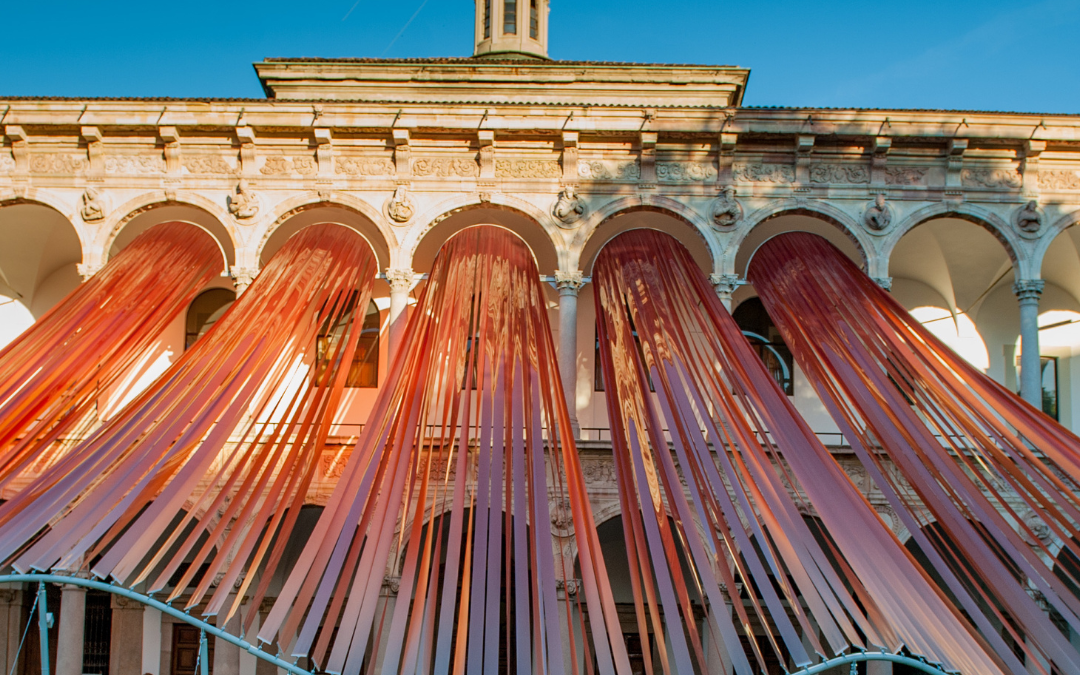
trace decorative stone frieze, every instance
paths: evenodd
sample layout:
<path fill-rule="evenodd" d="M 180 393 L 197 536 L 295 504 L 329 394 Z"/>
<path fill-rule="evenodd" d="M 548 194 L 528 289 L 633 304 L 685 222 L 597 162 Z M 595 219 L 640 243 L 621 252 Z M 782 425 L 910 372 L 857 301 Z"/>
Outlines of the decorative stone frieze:
<path fill-rule="evenodd" d="M 817 184 L 863 184 L 870 183 L 870 168 L 865 166 L 840 164 L 813 164 L 810 168 L 810 182 Z"/>
<path fill-rule="evenodd" d="M 636 160 L 578 160 L 578 175 L 582 180 L 601 181 L 637 181 L 641 176 L 639 164 Z"/>
<path fill-rule="evenodd" d="M 737 182 L 758 183 L 789 184 L 795 182 L 795 172 L 794 167 L 784 164 L 734 164 L 733 169 L 733 177 Z"/>
<path fill-rule="evenodd" d="M 656 162 L 656 179 L 661 182 L 674 183 L 694 183 L 706 181 L 715 181 L 717 174 L 715 166 L 710 164 L 691 162 Z"/>
<path fill-rule="evenodd" d="M 105 157 L 105 173 L 109 175 L 152 175 L 164 173 L 166 168 L 164 158 L 156 155 L 113 155 Z"/>
<path fill-rule="evenodd" d="M 907 186 L 924 185 L 930 167 L 906 166 L 894 166 L 892 167 L 887 167 L 884 172 L 886 185 Z"/>
<path fill-rule="evenodd" d="M 47 154 L 34 154 L 30 156 L 30 172 L 40 174 L 78 174 L 86 172 L 90 166 L 87 157 L 71 154 L 49 153 Z"/>
<path fill-rule="evenodd" d="M 314 157 L 295 157 L 291 158 L 283 156 L 269 156 L 264 159 L 263 165 L 258 172 L 266 176 L 289 176 L 296 174 L 303 176 L 314 176 L 318 171 L 318 165 Z"/>
<path fill-rule="evenodd" d="M 961 173 L 961 179 L 963 187 L 996 188 L 1020 188 L 1022 184 L 1022 176 L 1014 169 L 981 169 L 964 169 Z"/>
<path fill-rule="evenodd" d="M 562 175 L 562 168 L 557 160 L 500 160 L 495 162 L 495 177 L 501 178 L 550 179 L 559 179 Z"/>
<path fill-rule="evenodd" d="M 412 166 L 413 175 L 419 177 L 445 177 L 475 178 L 479 176 L 479 166 L 475 159 L 453 158 L 430 158 L 422 157 L 413 159 Z"/>
<path fill-rule="evenodd" d="M 234 175 L 236 171 L 232 163 L 220 156 L 186 156 L 182 158 L 181 164 L 190 174 L 203 175 Z"/>
<path fill-rule="evenodd" d="M 1055 170 L 1049 171 L 1041 170 L 1039 174 L 1039 185 L 1041 189 L 1048 190 L 1080 190 L 1080 171 L 1060 170 Z"/>
<path fill-rule="evenodd" d="M 352 177 L 375 177 L 380 176 L 389 177 L 395 174 L 394 162 L 388 158 L 337 157 L 334 162 L 336 174 Z"/>

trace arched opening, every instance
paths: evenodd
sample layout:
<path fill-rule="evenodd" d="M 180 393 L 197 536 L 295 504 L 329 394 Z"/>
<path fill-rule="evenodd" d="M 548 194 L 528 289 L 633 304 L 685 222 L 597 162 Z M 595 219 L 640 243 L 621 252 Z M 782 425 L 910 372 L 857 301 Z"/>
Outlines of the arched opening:
<path fill-rule="evenodd" d="M 682 243 L 707 276 L 712 273 L 714 256 L 709 243 L 693 224 L 681 217 L 669 211 L 655 207 L 642 206 L 617 212 L 604 220 L 589 235 L 580 255 L 580 266 L 586 275 L 591 275 L 593 265 L 601 249 L 610 241 L 621 233 L 636 229 L 652 229 L 667 233 Z"/>
<path fill-rule="evenodd" d="M 580 254 L 578 266 L 586 276 L 591 276 L 596 258 L 606 244 L 622 233 L 637 229 L 651 229 L 667 233 L 683 244 L 706 276 L 712 273 L 716 256 L 710 247 L 710 243 L 691 222 L 671 211 L 651 206 L 637 206 L 613 213 L 598 224 L 585 241 Z M 600 362 L 594 289 L 593 284 L 586 284 L 579 292 L 577 308 L 578 314 L 578 347 L 577 352 L 578 370 L 577 412 L 583 439 L 607 439 L 610 427 L 603 392 L 605 386 Z"/>
<path fill-rule="evenodd" d="M 657 633 L 655 626 L 647 619 L 644 631 L 639 629 L 636 612 L 631 567 L 628 559 L 622 515 L 617 515 L 597 525 L 596 530 L 624 640 L 633 673 L 645 673 L 647 659 L 654 673 L 663 672 L 658 650 L 658 642 L 668 640 L 663 632 Z M 706 626 L 706 605 L 693 587 L 687 589 L 689 593 L 699 634 L 706 640 L 709 632 Z M 679 546 L 678 557 L 683 578 L 691 580 L 695 576 L 685 551 Z M 581 580 L 580 559 L 574 558 L 574 576 L 576 580 Z M 675 521 L 669 517 L 668 524 L 674 531 L 677 527 Z M 658 610 L 662 623 L 666 624 L 662 608 Z M 587 633 L 589 629 L 588 616 L 583 617 Z M 682 619 L 676 616 L 672 625 L 679 625 Z M 597 672 L 594 664 L 592 672 Z M 642 632 L 646 635 L 643 641 Z"/>
<path fill-rule="evenodd" d="M 794 397 L 794 360 L 792 354 L 759 298 L 753 297 L 745 300 L 738 305 L 733 313 L 734 320 L 786 395 Z"/>
<path fill-rule="evenodd" d="M 228 229 L 214 216 L 203 209 L 193 205 L 171 202 L 165 202 L 149 206 L 121 221 L 120 228 L 108 243 L 108 248 L 105 252 L 106 260 L 114 256 L 141 233 L 158 224 L 177 221 L 191 223 L 207 231 L 218 243 L 221 248 L 223 257 L 223 268 L 235 265 L 235 247 Z"/>
<path fill-rule="evenodd" d="M 381 279 L 374 282 L 370 304 L 364 308 L 364 322 L 360 339 L 349 373 L 347 388 L 334 415 L 332 434 L 349 437 L 358 435 L 376 399 L 379 374 L 386 372 L 387 344 L 379 336 L 389 328 L 384 323 L 388 315 L 390 288 L 386 281 Z M 327 223 L 338 225 L 354 231 L 367 242 L 378 261 L 380 270 L 390 266 L 390 250 L 387 241 L 376 225 L 365 215 L 356 210 L 337 204 L 327 202 L 307 205 L 293 210 L 279 218 L 278 225 L 267 234 L 259 250 L 260 264 L 265 266 L 290 237 L 309 226 Z M 321 327 L 318 343 L 318 357 L 322 360 L 326 345 L 334 331 L 343 330 L 343 325 Z"/>
<path fill-rule="evenodd" d="M 1000 240 L 984 227 L 967 220 L 954 217 L 942 217 L 926 221 L 903 235 L 890 254 L 889 273 L 892 277 L 892 294 L 915 318 L 958 354 L 999 381 L 1007 382 L 1007 372 L 1014 372 L 1009 346 L 1018 324 L 1018 312 L 1011 288 L 1014 276 L 1012 259 Z"/>
<path fill-rule="evenodd" d="M 1043 258 L 1041 272 L 1045 285 L 1040 301 L 1039 333 L 1040 343 L 1040 354 L 1043 358 L 1044 411 L 1075 432 L 1080 424 L 1080 226 L 1074 225 L 1063 231 L 1052 241 Z"/>
<path fill-rule="evenodd" d="M 311 225 L 322 223 L 334 223 L 356 231 L 367 241 L 378 260 L 380 269 L 386 269 L 390 264 L 389 246 L 385 238 L 378 228 L 368 217 L 357 211 L 340 205 L 327 202 L 308 205 L 294 210 L 282 216 L 265 237 L 258 252 L 260 265 L 264 266 L 292 235 Z"/>
<path fill-rule="evenodd" d="M 76 267 L 82 259 L 82 246 L 75 229 L 65 217 L 52 208 L 37 203 L 16 203 L 0 207 L 0 237 L 6 243 L 0 250 L 0 348 L 6 345 L 79 285 L 81 280 Z"/>
<path fill-rule="evenodd" d="M 865 270 L 867 262 L 866 254 L 852 235 L 843 224 L 822 214 L 811 212 L 783 211 L 756 224 L 738 245 L 738 249 L 735 253 L 735 269 L 739 275 L 745 278 L 748 266 L 758 248 L 766 241 L 780 234 L 798 231 L 816 234 L 826 239 Z M 738 287 L 732 297 L 733 306 L 754 295 L 752 288 L 748 286 Z"/>
<path fill-rule="evenodd" d="M 364 311 L 363 323 L 357 344 L 345 383 L 345 388 L 374 388 L 378 387 L 379 366 L 380 330 L 381 326 L 379 309 L 375 301 L 370 301 Z M 320 331 L 317 344 L 319 362 L 325 364 L 328 357 L 327 350 L 330 344 L 342 335 L 357 310 L 353 300 L 353 306 L 344 314 L 334 326 L 324 325 Z"/>
<path fill-rule="evenodd" d="M 194 299 L 188 308 L 185 324 L 185 335 L 184 350 L 188 349 L 201 337 L 210 330 L 232 305 L 236 298 L 236 293 L 230 289 L 222 288 L 213 288 L 203 292 Z"/>
<path fill-rule="evenodd" d="M 550 235 L 538 222 L 524 212 L 508 207 L 486 204 L 461 208 L 435 219 L 434 223 L 421 237 L 413 249 L 411 260 L 414 272 L 423 273 L 430 271 L 437 253 L 445 242 L 461 230 L 477 225 L 495 225 L 503 227 L 518 235 L 529 247 L 535 258 L 540 275 L 553 275 L 559 266 L 558 254 Z"/>
<path fill-rule="evenodd" d="M 1042 387 L 1042 411 L 1053 419 L 1071 428 L 1080 420 L 1075 393 L 1080 390 L 1078 385 L 1080 361 L 1074 358 L 1080 354 L 1080 312 L 1068 310 L 1051 310 L 1042 313 L 1038 316 L 1040 363 L 1040 379 Z M 1015 341 L 1015 353 L 1022 354 L 1023 344 L 1021 336 L 1017 335 Z M 1022 372 L 1020 361 L 1016 359 L 1015 365 L 1018 382 Z M 1052 292 L 1049 297 L 1051 301 L 1061 299 L 1054 297 L 1060 294 Z M 1051 306 L 1068 303 L 1050 302 Z"/>

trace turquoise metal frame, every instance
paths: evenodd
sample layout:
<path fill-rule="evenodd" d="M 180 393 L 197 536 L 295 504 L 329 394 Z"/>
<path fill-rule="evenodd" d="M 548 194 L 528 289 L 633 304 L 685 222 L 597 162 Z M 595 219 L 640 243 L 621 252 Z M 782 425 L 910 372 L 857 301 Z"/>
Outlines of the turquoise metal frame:
<path fill-rule="evenodd" d="M 41 649 L 42 675 L 50 675 L 48 632 L 49 615 L 46 598 L 46 583 L 74 585 L 118 595 L 157 609 L 163 613 L 200 629 L 200 645 L 199 649 L 200 675 L 209 675 L 207 634 L 232 644 L 265 661 L 294 675 L 316 675 L 316 671 L 308 671 L 266 652 L 240 637 L 231 634 L 203 620 L 151 597 L 123 587 L 99 581 L 70 576 L 50 574 L 9 574 L 0 576 L 0 583 L 37 583 L 39 629 Z M 906 665 L 931 675 L 950 675 L 950 671 L 925 661 L 905 656 L 883 652 L 856 652 L 826 660 L 798 671 L 794 671 L 789 675 L 816 675 L 837 667 L 871 661 L 886 661 Z"/>

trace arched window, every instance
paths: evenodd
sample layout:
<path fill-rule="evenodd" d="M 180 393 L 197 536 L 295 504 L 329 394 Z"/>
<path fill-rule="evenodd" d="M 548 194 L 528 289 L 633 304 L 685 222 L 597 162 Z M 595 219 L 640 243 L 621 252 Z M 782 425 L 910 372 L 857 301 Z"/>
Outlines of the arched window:
<path fill-rule="evenodd" d="M 216 288 L 205 291 L 196 297 L 189 306 L 186 319 L 185 340 L 185 350 L 189 348 L 203 335 L 210 330 L 217 321 L 221 318 L 236 299 L 236 292 L 223 288 Z"/>
<path fill-rule="evenodd" d="M 793 374 L 794 364 L 792 354 L 784 342 L 779 331 L 767 313 L 760 299 L 755 297 L 742 302 L 733 313 L 733 317 L 743 333 L 783 390 L 786 395 L 790 396 L 794 395 L 793 382 Z"/>
<path fill-rule="evenodd" d="M 368 304 L 352 363 L 345 384 L 346 388 L 376 388 L 378 383 L 379 340 L 381 323 L 379 310 L 373 301 Z M 339 336 L 343 333 L 353 310 L 349 310 L 331 330 L 328 325 L 320 332 L 318 340 L 318 358 L 321 363 L 325 363 L 331 338 Z"/>

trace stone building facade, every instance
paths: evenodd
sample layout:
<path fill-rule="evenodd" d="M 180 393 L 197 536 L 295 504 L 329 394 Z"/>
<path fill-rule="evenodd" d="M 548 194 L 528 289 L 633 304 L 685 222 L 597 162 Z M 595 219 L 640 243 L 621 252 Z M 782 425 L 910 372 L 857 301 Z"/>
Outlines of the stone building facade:
<path fill-rule="evenodd" d="M 518 43 L 486 37 L 479 17 L 475 57 L 440 59 L 268 59 L 256 65 L 264 100 L 0 98 L 0 285 L 2 321 L 10 334 L 40 316 L 145 228 L 177 219 L 200 225 L 218 240 L 227 274 L 210 286 L 241 293 L 288 236 L 312 223 L 333 222 L 352 228 L 369 240 L 383 271 L 374 291 L 380 331 L 378 383 L 398 342 L 412 302 L 442 242 L 464 227 L 485 222 L 508 227 L 528 241 L 546 281 L 564 385 L 581 438 L 582 460 L 598 522 L 619 516 L 602 389 L 597 386 L 591 266 L 603 244 L 622 231 L 645 227 L 670 232 L 686 245 L 735 314 L 756 295 L 743 278 L 754 249 L 771 236 L 790 230 L 816 231 L 836 243 L 903 304 L 987 373 L 1057 416 L 1066 427 L 1080 430 L 1080 219 L 1080 115 L 947 111 L 746 107 L 742 104 L 749 71 L 738 67 L 566 62 L 546 59 L 546 2 L 535 38 L 522 8 Z M 110 675 L 187 675 L 184 635 L 158 613 L 112 602 Z M 794 364 L 785 361 L 774 336 L 757 334 L 795 403 L 888 520 L 887 507 Z M 351 389 L 308 502 L 323 505 L 379 387 Z M 84 673 L 85 591 L 64 589 L 59 607 L 59 675 Z M 31 593 L 15 588 L 0 591 L 0 667 L 11 669 Z M 157 361 L 139 376 L 146 382 L 184 349 L 187 317 L 178 318 L 161 339 Z M 213 660 L 217 674 L 264 672 L 250 656 L 219 645 Z M 573 531 L 556 523 L 555 549 L 574 558 Z M 111 410 L 131 392 L 104 393 L 101 410 Z M 386 593 L 392 600 L 395 570 L 388 569 Z"/>

